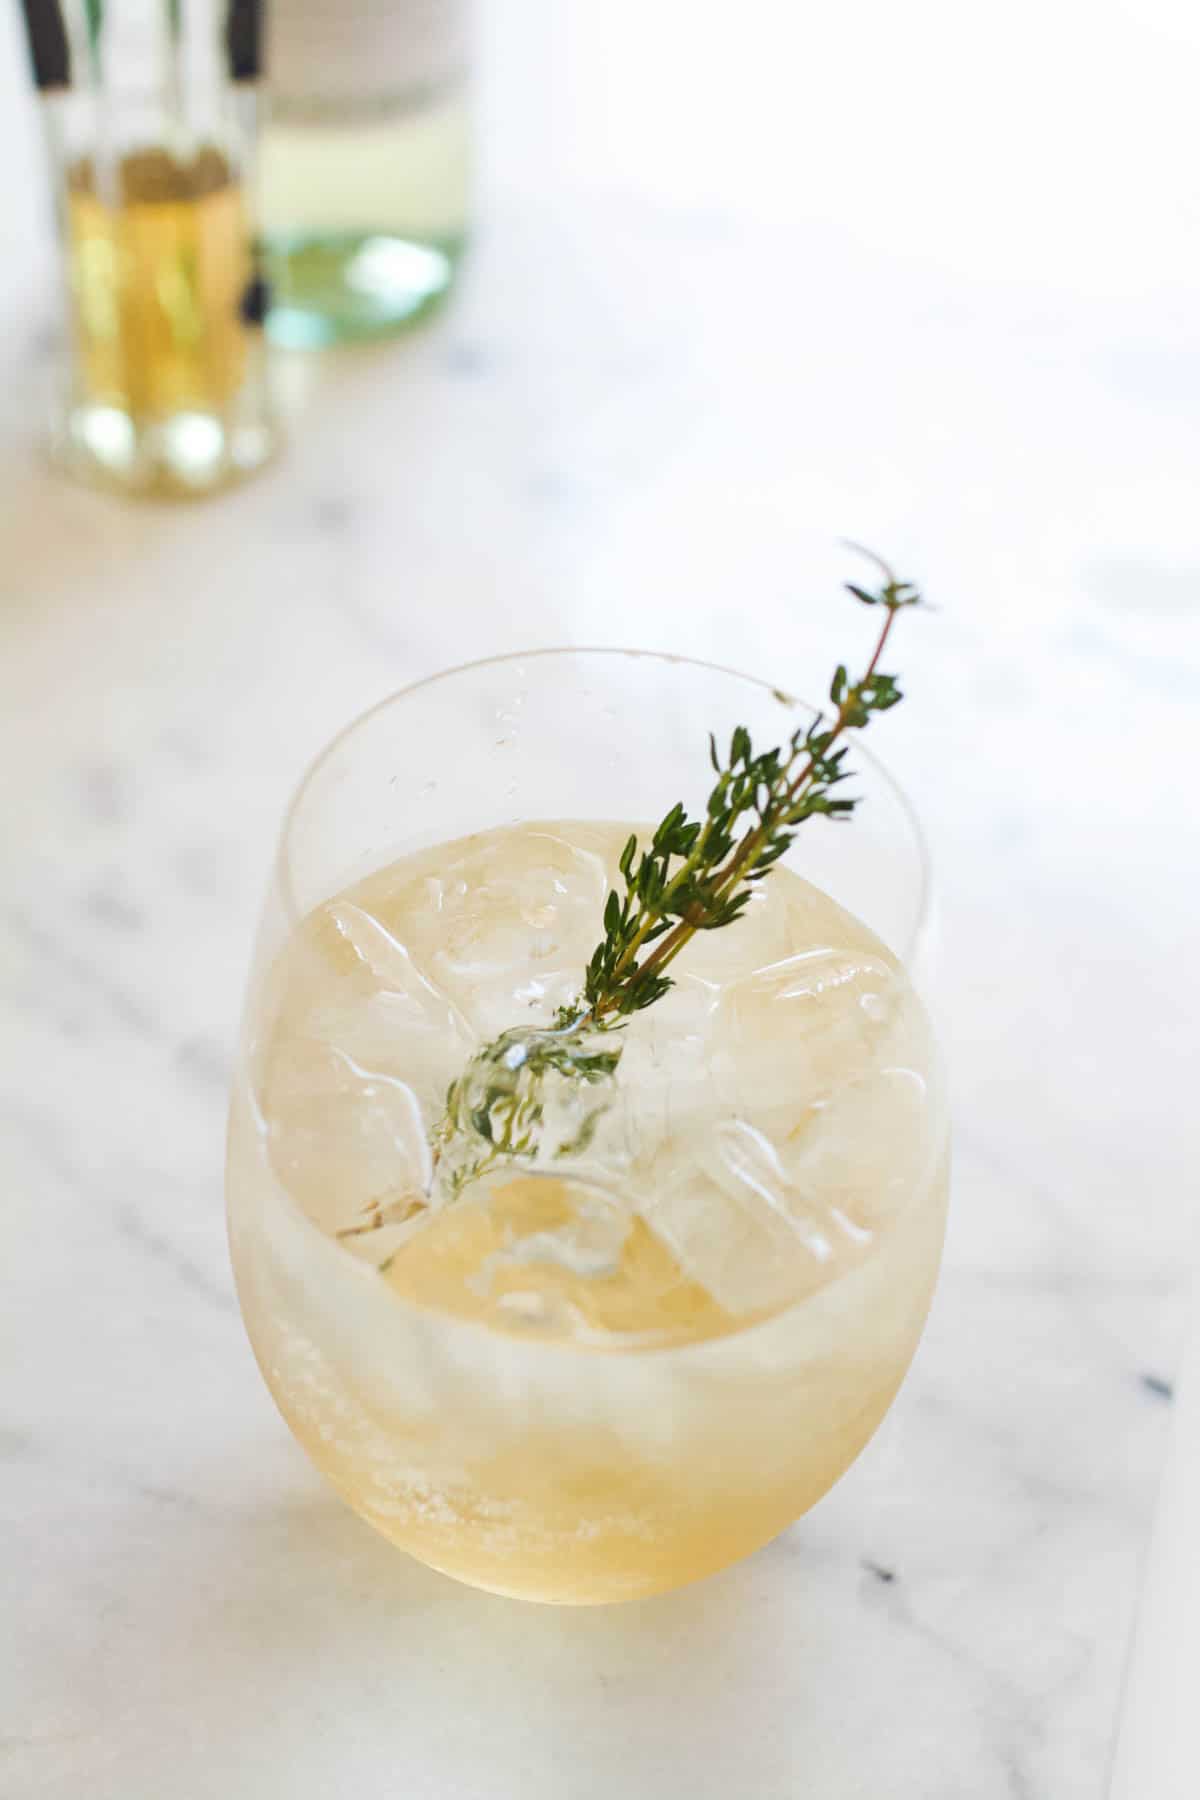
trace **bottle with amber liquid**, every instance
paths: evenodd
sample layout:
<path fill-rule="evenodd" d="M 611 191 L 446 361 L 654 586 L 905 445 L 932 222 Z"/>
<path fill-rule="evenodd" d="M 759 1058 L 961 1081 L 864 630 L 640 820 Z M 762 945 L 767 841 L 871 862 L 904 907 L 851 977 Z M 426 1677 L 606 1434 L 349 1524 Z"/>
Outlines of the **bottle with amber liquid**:
<path fill-rule="evenodd" d="M 229 484 L 262 465 L 275 446 L 276 429 L 262 334 L 267 294 L 257 267 L 252 204 L 260 40 L 258 0 L 70 0 L 25 0 L 34 72 L 42 93 L 65 268 L 69 351 L 54 439 L 57 456 L 73 473 L 130 491 L 198 496 Z"/>

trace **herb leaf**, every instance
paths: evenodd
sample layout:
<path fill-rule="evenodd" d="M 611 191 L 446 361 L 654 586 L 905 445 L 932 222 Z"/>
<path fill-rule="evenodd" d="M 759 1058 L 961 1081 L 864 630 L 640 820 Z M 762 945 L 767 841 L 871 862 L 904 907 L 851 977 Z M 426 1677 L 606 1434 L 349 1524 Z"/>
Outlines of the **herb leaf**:
<path fill-rule="evenodd" d="M 621 1060 L 621 1040 L 604 1039 L 669 991 L 674 981 L 666 971 L 697 931 L 720 929 L 739 919 L 755 889 L 791 846 L 802 824 L 817 816 L 836 822 L 851 817 L 859 801 L 833 792 L 846 778 L 844 736 L 896 705 L 903 697 L 896 678 L 878 667 L 898 613 L 921 603 L 920 593 L 869 551 L 859 551 L 875 564 L 881 579 L 876 588 L 846 583 L 850 595 L 885 614 L 867 670 L 854 682 L 840 663 L 828 689 L 833 715 L 821 714 L 779 746 L 757 753 L 745 726 L 734 728 L 725 760 L 710 733 L 709 755 L 716 778 L 701 818 L 690 819 L 682 803 L 670 807 L 643 850 L 636 832 L 625 842 L 618 865 L 623 887 L 610 890 L 603 911 L 604 934 L 587 962 L 578 999 L 559 1008 L 551 1028 L 513 1027 L 480 1048 L 448 1092 L 445 1111 L 433 1133 L 435 1183 L 451 1197 L 502 1162 L 581 1154 L 591 1142 Z M 577 1128 L 566 1138 L 546 1126 L 546 1097 L 551 1090 L 582 1096 L 588 1087 L 602 1090 L 580 1110 Z"/>
<path fill-rule="evenodd" d="M 605 935 L 588 964 L 578 1022 L 592 1027 L 626 1017 L 652 1003 L 673 985 L 664 971 L 696 931 L 721 928 L 740 917 L 755 883 L 787 852 L 802 822 L 818 815 L 834 820 L 851 817 L 858 800 L 830 794 L 846 778 L 845 747 L 834 748 L 846 731 L 865 728 L 874 714 L 888 710 L 903 698 L 895 676 L 880 671 L 879 664 L 897 613 L 921 602 L 916 586 L 896 579 L 887 565 L 872 556 L 883 579 L 876 590 L 845 584 L 862 603 L 883 608 L 886 616 L 865 674 L 851 683 L 845 664 L 838 665 L 829 688 L 835 716 L 819 715 L 808 728 L 796 731 L 785 745 L 756 754 L 746 727 L 735 727 L 724 763 L 710 733 L 710 759 L 717 777 L 701 820 L 690 820 L 681 803 L 672 807 L 654 832 L 649 848 L 639 856 L 636 836 L 627 841 L 619 866 L 626 892 L 611 891 L 605 909 Z"/>

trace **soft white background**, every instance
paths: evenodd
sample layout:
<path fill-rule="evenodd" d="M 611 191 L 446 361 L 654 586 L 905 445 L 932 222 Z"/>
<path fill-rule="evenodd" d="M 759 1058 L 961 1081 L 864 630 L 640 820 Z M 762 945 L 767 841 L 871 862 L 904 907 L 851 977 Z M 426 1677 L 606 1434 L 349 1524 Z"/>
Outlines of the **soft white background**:
<path fill-rule="evenodd" d="M 0 20 L 0 510 L 0 1138 L 5 1214 L 0 1379 L 0 1790 L 8 1800 L 317 1800 L 317 1796 L 669 1800 L 1081 1800 L 1101 1793 L 1176 1358 L 1195 1197 L 1200 547 L 1199 25 L 1182 4 L 739 4 L 514 0 L 484 10 L 479 242 L 458 304 L 432 331 L 295 378 L 313 391 L 289 457 L 251 487 L 205 508 L 137 508 L 63 486 L 38 460 L 53 288 L 40 147 L 12 8 Z M 943 609 L 908 626 L 898 653 L 911 700 L 888 721 L 885 752 L 925 816 L 937 861 L 942 927 L 939 1003 L 957 1100 L 957 1165 L 948 1264 L 923 1350 L 883 1439 L 811 1518 L 750 1563 L 679 1597 L 579 1615 L 527 1609 L 456 1588 L 391 1552 L 332 1499 L 292 1444 L 259 1383 L 233 1305 L 220 1210 L 224 1089 L 255 915 L 280 809 L 303 762 L 345 718 L 403 682 L 463 656 L 553 640 L 631 642 L 714 657 L 813 690 L 865 618 L 835 599 L 843 532 L 883 547 Z"/>

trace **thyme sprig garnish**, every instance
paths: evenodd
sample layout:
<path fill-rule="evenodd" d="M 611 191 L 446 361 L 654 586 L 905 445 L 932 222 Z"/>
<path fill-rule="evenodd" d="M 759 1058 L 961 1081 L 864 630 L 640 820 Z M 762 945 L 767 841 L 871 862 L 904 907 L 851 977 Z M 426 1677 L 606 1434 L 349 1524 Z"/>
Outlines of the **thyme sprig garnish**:
<path fill-rule="evenodd" d="M 603 915 L 604 934 L 589 960 L 578 997 L 560 1007 L 550 1027 L 512 1027 L 483 1046 L 448 1090 L 445 1112 L 432 1133 L 436 1189 L 451 1197 L 501 1163 L 553 1160 L 586 1152 L 608 1105 L 622 1047 L 616 1035 L 633 1015 L 660 1000 L 675 985 L 668 969 L 697 932 L 724 928 L 739 919 L 759 884 L 790 848 L 801 826 L 812 817 L 847 820 L 859 801 L 836 791 L 847 778 L 845 737 L 903 698 L 895 677 L 879 666 L 898 614 L 920 603 L 920 592 L 867 551 L 880 574 L 877 587 L 844 584 L 854 599 L 885 614 L 870 661 L 856 681 L 840 663 L 828 689 L 833 713 L 822 713 L 778 747 L 757 753 L 744 726 L 735 728 L 725 755 L 710 734 L 709 754 L 716 777 L 702 818 L 690 818 L 680 802 L 663 817 L 645 850 L 631 833 L 618 860 L 623 887 L 609 891 Z M 555 1101 L 553 1129 L 547 1127 L 549 1101 Z"/>

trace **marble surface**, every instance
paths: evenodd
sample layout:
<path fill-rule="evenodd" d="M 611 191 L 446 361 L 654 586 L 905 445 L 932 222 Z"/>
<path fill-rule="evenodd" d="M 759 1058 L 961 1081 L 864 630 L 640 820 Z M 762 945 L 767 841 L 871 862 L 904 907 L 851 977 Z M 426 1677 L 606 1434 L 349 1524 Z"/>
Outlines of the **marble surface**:
<path fill-rule="evenodd" d="M 1194 1212 L 1197 834 L 1186 819 L 1200 681 L 1196 206 L 1191 116 L 1200 31 L 1181 7 L 1010 5 L 985 28 L 975 8 L 862 4 L 813 19 L 753 0 L 736 15 L 533 0 L 485 23 L 480 239 L 457 305 L 412 341 L 290 372 L 303 425 L 286 460 L 245 490 L 204 508 L 142 510 L 62 485 L 38 460 L 49 276 L 36 127 L 11 24 L 0 25 L 0 124 L 9 238 L 0 272 L 0 855 L 0 1148 L 7 1234 L 0 1270 L 0 1789 L 8 1800 L 257 1800 L 258 1796 L 760 1800 L 1089 1800 L 1103 1789 L 1179 1345 Z M 350 715 L 406 681 L 466 655 L 556 640 L 666 646 L 812 687 L 858 621 L 833 602 L 842 532 L 884 547 L 940 604 L 903 646 L 910 701 L 888 724 L 887 758 L 917 800 L 934 847 L 942 924 L 937 1002 L 956 1095 L 957 1159 L 947 1265 L 923 1348 L 888 1427 L 831 1497 L 767 1551 L 701 1587 L 647 1605 L 577 1614 L 526 1608 L 459 1589 L 387 1549 L 313 1475 L 262 1390 L 237 1319 L 224 1243 L 220 1181 L 227 1074 L 257 907 L 281 807 L 306 758 Z"/>
<path fill-rule="evenodd" d="M 1195 1553 L 1196 1522 L 1200 1515 L 1200 1331 L 1194 1322 L 1176 1396 L 1170 1444 L 1160 1491 L 1115 1751 L 1110 1800 L 1192 1800 L 1200 1770 L 1200 1717 L 1195 1704 L 1195 1671 L 1200 1665 L 1200 1562 Z"/>

